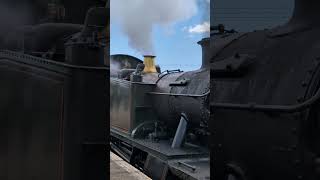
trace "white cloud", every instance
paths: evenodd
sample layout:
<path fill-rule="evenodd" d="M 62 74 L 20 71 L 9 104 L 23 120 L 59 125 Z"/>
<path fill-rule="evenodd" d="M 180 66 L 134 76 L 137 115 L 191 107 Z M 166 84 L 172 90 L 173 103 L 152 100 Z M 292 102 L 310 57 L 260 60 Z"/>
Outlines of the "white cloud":
<path fill-rule="evenodd" d="M 202 24 L 194 25 L 196 26 L 189 27 L 188 32 L 194 34 L 201 34 L 210 32 L 210 23 L 207 21 L 203 22 Z"/>
<path fill-rule="evenodd" d="M 152 0 L 115 0 L 111 2 L 111 23 L 115 22 L 120 25 L 121 29 L 128 38 L 130 46 L 135 49 L 144 54 L 154 54 L 154 43 L 153 38 L 154 26 L 160 26 L 161 28 L 165 27 L 166 33 L 170 34 L 174 33 L 174 25 L 180 22 L 187 21 L 198 13 L 199 9 L 198 5 L 197 0 Z"/>

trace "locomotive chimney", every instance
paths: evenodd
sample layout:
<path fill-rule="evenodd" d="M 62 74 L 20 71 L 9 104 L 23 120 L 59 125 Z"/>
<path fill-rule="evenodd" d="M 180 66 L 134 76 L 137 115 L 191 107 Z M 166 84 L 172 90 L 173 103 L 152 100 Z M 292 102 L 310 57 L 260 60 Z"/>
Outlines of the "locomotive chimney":
<path fill-rule="evenodd" d="M 199 46 L 200 44 L 202 48 L 202 62 L 201 69 L 208 68 L 210 63 L 210 38 L 203 38 L 202 40 L 198 42 Z"/>
<path fill-rule="evenodd" d="M 157 71 L 155 65 L 155 56 L 149 55 L 145 55 L 144 58 L 144 64 L 145 66 L 143 72 L 146 73 L 156 73 Z"/>
<path fill-rule="evenodd" d="M 320 10 L 320 1 L 318 0 L 295 0 L 295 6 L 293 14 L 291 19 L 289 23 L 297 24 L 302 23 L 312 24 L 319 23 L 320 13 L 319 8 Z"/>

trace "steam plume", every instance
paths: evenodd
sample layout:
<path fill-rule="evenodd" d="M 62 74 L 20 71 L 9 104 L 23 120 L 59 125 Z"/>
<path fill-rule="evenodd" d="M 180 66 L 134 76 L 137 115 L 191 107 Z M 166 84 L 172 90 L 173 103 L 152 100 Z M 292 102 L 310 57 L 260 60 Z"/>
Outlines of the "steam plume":
<path fill-rule="evenodd" d="M 186 20 L 190 18 L 197 13 L 198 9 L 197 4 L 197 0 L 112 0 L 111 3 L 111 23 L 118 23 L 121 27 L 123 32 L 128 36 L 129 40 L 129 45 L 141 53 L 146 54 L 154 54 L 153 44 L 152 37 L 152 33 L 154 25 L 158 25 L 166 27 L 171 26 L 180 21 Z"/>
<path fill-rule="evenodd" d="M 110 68 L 111 66 L 110 71 L 110 76 L 113 77 L 117 77 L 118 75 L 118 73 L 121 69 L 121 65 L 111 57 L 110 62 Z"/>

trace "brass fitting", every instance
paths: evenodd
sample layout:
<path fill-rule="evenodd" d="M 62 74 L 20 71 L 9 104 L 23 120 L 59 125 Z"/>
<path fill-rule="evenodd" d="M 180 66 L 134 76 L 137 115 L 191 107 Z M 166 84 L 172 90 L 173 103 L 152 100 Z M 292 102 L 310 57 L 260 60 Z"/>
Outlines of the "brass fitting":
<path fill-rule="evenodd" d="M 156 73 L 157 71 L 155 65 L 155 56 L 149 55 L 145 55 L 144 58 L 144 64 L 145 66 L 143 72 L 146 73 Z"/>

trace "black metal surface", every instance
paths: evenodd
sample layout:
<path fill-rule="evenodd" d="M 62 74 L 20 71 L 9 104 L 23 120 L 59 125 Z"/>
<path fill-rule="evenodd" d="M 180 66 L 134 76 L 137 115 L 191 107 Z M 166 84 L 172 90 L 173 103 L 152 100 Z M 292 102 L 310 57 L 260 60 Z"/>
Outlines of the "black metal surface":
<path fill-rule="evenodd" d="M 315 114 L 318 104 L 319 94 L 318 90 L 319 84 L 319 34 L 320 30 L 315 17 L 319 17 L 319 12 L 314 10 L 320 5 L 315 1 L 304 1 L 296 0 L 296 12 L 288 24 L 269 30 L 259 31 L 243 34 L 235 34 L 225 37 L 218 37 L 211 47 L 213 53 L 211 64 L 227 62 L 229 57 L 243 54 L 247 54 L 255 58 L 244 74 L 232 76 L 227 72 L 218 76 L 211 70 L 211 110 L 212 114 L 209 126 L 212 134 L 211 139 L 211 167 L 213 178 L 218 179 L 225 179 L 231 175 L 237 179 L 256 180 L 279 179 L 299 179 L 314 180 L 318 178 L 314 167 L 316 158 L 320 153 L 318 143 L 319 120 Z"/>
<path fill-rule="evenodd" d="M 259 111 L 266 112 L 270 112 L 287 113 L 291 113 L 300 112 L 315 105 L 319 102 L 320 98 L 320 90 L 318 90 L 315 95 L 314 95 L 310 98 L 304 102 L 294 105 L 262 105 L 251 103 L 253 104 L 242 104 L 222 103 L 211 103 L 211 110 L 213 111 L 216 109 L 223 109 L 240 110 Z"/>
<path fill-rule="evenodd" d="M 144 168 L 145 174 L 152 178 L 153 179 L 161 180 L 166 179 L 166 175 L 168 170 L 167 168 L 168 168 L 165 162 L 157 158 L 150 155 L 149 155 L 146 160 Z"/>
<path fill-rule="evenodd" d="M 209 166 L 209 154 L 208 149 L 201 147 L 188 144 L 181 148 L 177 149 L 171 149 L 171 141 L 165 140 L 155 141 L 143 139 L 139 139 L 133 138 L 118 131 L 114 129 L 111 129 L 111 137 L 130 145 L 135 149 L 143 152 L 147 154 L 149 158 L 144 158 L 141 160 L 145 166 L 141 167 L 147 175 L 154 179 L 170 179 L 170 177 L 173 179 L 184 179 L 193 180 L 206 177 L 206 179 L 210 179 Z M 196 171 L 190 171 L 190 169 L 182 166 L 178 164 L 179 162 L 184 163 L 192 164 L 192 166 L 196 167 Z M 117 147 L 119 146 L 113 147 L 115 140 L 111 140 L 113 149 L 119 154 L 123 156 L 125 152 Z M 126 161 L 130 162 L 137 157 L 135 154 L 131 154 L 131 161 L 128 160 Z M 127 157 L 123 159 L 127 159 Z"/>
<path fill-rule="evenodd" d="M 1 61 L 1 80 L 3 84 L 1 90 L 1 120 L 4 124 L 2 133 L 3 135 L 1 156 L 3 159 L 1 162 L 1 178 L 20 179 L 90 179 L 94 176 L 97 180 L 106 178 L 106 168 L 105 161 L 107 157 L 106 152 L 106 130 L 105 126 L 107 117 L 107 97 L 109 89 L 107 85 L 106 76 L 108 73 L 108 68 L 97 68 L 70 66 L 26 55 L 6 52 L 0 53 Z"/>
<path fill-rule="evenodd" d="M 0 179 L 58 179 L 62 175 L 61 168 L 62 164 L 61 159 L 61 151 L 62 145 L 60 141 L 63 109 L 63 76 L 53 72 L 42 72 L 38 70 L 32 70 L 28 67 L 14 63 L 9 60 L 1 58 L 1 66 L 0 70 L 2 86 L 1 87 L 1 111 L 0 115 L 2 124 L 1 129 L 1 144 Z M 24 79 L 23 84 L 20 80 Z M 47 101 L 44 104 L 43 100 Z M 50 148 L 50 151 L 45 150 Z"/>
<path fill-rule="evenodd" d="M 200 179 L 209 180 L 210 178 L 210 167 L 206 165 L 209 163 L 209 159 L 211 158 L 188 158 L 186 159 L 173 160 L 169 162 L 170 168 L 171 171 L 177 176 L 182 179 L 191 180 L 196 180 Z M 203 176 L 203 174 L 207 174 L 209 176 Z"/>
<path fill-rule="evenodd" d="M 97 8 L 90 11 L 88 17 L 96 17 L 101 15 L 98 21 L 92 21 L 88 18 L 86 26 L 71 24 L 61 24 L 57 23 L 43 24 L 25 27 L 19 27 L 17 31 L 13 32 L 13 37 L 7 37 L 5 43 L 1 44 L 0 55 L 0 77 L 2 85 L 0 89 L 0 117 L 2 124 L 0 142 L 0 179 L 7 179 L 18 180 L 22 179 L 31 180 L 40 180 L 44 179 L 57 180 L 67 179 L 72 180 L 107 179 L 108 175 L 107 163 L 109 156 L 107 146 L 109 108 L 109 68 L 103 62 L 103 56 L 99 56 L 99 50 L 89 53 L 89 49 L 103 49 L 107 44 L 100 38 L 96 38 L 106 24 L 100 22 L 108 19 L 107 13 L 100 13 L 106 9 Z M 84 38 L 90 39 L 90 43 L 82 43 L 81 57 L 78 51 L 65 51 L 65 43 L 71 40 L 80 41 Z M 78 45 L 68 43 L 68 47 L 72 48 Z M 78 57 L 77 61 L 69 57 Z M 80 7 L 86 10 L 90 7 Z M 86 33 L 81 33 L 81 30 L 86 30 Z"/>
<path fill-rule="evenodd" d="M 135 83 L 127 77 L 137 72 L 139 60 L 129 56 L 121 55 L 111 56 L 115 59 L 111 63 L 111 70 L 115 72 L 112 76 L 111 81 L 111 107 L 113 107 L 111 113 L 111 147 L 118 153 L 126 157 L 130 154 L 130 163 L 142 170 L 149 176 L 154 179 L 188 179 L 209 178 L 209 161 L 204 161 L 201 163 L 192 162 L 198 158 L 209 158 L 207 143 L 209 134 L 207 128 L 209 116 L 209 96 L 210 92 L 209 81 L 209 53 L 203 54 L 203 65 L 199 70 L 184 72 L 177 70 L 154 73 L 140 73 L 141 81 Z M 179 128 L 186 128 L 175 136 L 180 118 L 182 112 L 188 117 L 188 124 Z M 185 163 L 192 163 L 194 168 L 201 168 L 200 172 L 179 166 Z M 210 47 L 208 38 L 200 42 L 205 53 Z M 131 154 L 126 152 L 123 145 L 118 142 L 123 142 L 131 146 L 135 150 Z M 181 140 L 181 144 L 173 145 L 172 139 Z M 190 160 L 192 161 L 182 161 L 177 165 L 179 159 Z"/>
<path fill-rule="evenodd" d="M 56 43 L 60 40 L 62 40 L 73 34 L 78 32 L 82 29 L 82 25 L 71 24 L 55 23 L 48 23 L 27 27 L 22 27 L 14 29 L 9 33 L 7 34 L 3 41 L 1 49 L 7 49 L 20 51 L 28 53 L 36 52 L 40 52 L 44 53 L 50 50 L 53 46 L 53 42 Z"/>
<path fill-rule="evenodd" d="M 192 157 L 208 157 L 209 153 L 207 149 L 198 146 L 194 146 L 186 144 L 184 148 L 180 148 L 176 149 L 171 148 L 171 141 L 169 140 L 165 140 L 155 141 L 143 139 L 136 139 L 129 136 L 115 129 L 111 129 L 110 134 L 112 136 L 136 148 L 141 149 L 146 152 L 164 161 L 166 161 L 172 159 L 176 159 Z"/>
<path fill-rule="evenodd" d="M 160 119 L 162 119 L 175 127 L 177 125 L 179 117 L 181 112 L 185 112 L 188 116 L 191 122 L 196 126 L 201 126 L 200 123 L 206 124 L 209 116 L 209 105 L 208 103 L 210 90 L 209 89 L 209 70 L 205 68 L 194 71 L 186 72 L 174 73 L 160 77 L 157 83 L 157 87 L 154 92 L 148 93 L 154 102 L 154 106 L 156 110 L 156 112 Z M 175 86 L 170 86 L 170 84 L 180 82 L 185 80 L 189 81 L 183 85 Z"/>

